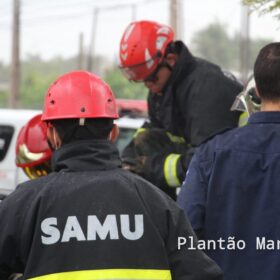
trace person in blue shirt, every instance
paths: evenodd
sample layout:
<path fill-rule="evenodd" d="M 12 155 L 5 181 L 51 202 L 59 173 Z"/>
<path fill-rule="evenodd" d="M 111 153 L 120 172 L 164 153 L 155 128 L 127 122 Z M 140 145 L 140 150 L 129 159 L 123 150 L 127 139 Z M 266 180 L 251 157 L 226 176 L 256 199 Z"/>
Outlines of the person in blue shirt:
<path fill-rule="evenodd" d="M 280 72 L 280 42 L 274 42 L 267 45 L 260 50 L 254 65 L 254 74 L 256 85 L 256 91 L 261 100 L 261 111 L 252 114 L 246 126 L 230 130 L 216 136 L 200 146 L 196 151 L 188 170 L 178 200 L 179 205 L 183 208 L 199 238 L 198 247 L 206 251 L 209 256 L 216 261 L 223 271 L 227 280 L 245 279 L 250 280 L 266 279 L 273 280 L 280 279 L 280 224 L 278 220 L 280 215 Z M 188 240 L 190 245 L 192 240 Z"/>

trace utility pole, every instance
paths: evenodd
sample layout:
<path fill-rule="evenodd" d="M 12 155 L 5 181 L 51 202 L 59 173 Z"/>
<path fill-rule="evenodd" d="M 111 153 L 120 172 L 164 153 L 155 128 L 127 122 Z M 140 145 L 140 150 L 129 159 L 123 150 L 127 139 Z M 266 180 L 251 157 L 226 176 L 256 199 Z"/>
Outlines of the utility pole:
<path fill-rule="evenodd" d="M 79 38 L 79 47 L 78 62 L 78 69 L 83 69 L 84 52 L 84 38 L 83 33 L 80 33 Z"/>
<path fill-rule="evenodd" d="M 248 6 L 241 6 L 241 22 L 240 43 L 240 71 L 241 79 L 244 83 L 247 81 L 249 72 L 250 54 L 250 11 Z"/>
<path fill-rule="evenodd" d="M 177 23 L 178 19 L 177 1 L 178 0 L 169 0 L 170 2 L 169 6 L 170 8 L 170 25 L 172 28 L 174 32 L 175 36 L 176 39 L 178 35 Z"/>
<path fill-rule="evenodd" d="M 93 11 L 93 19 L 92 23 L 91 36 L 89 49 L 87 55 L 87 63 L 86 68 L 88 71 L 92 71 L 93 67 L 95 72 L 99 70 L 100 72 L 101 70 L 100 66 L 98 70 L 97 65 L 93 65 L 96 63 L 96 56 L 95 52 L 97 32 L 98 28 L 98 17 L 100 12 L 103 11 L 114 10 L 129 6 L 131 6 L 132 12 L 132 20 L 136 20 L 136 12 L 137 12 L 136 8 L 137 8 L 136 4 L 116 4 L 118 5 L 103 7 L 95 7 Z"/>
<path fill-rule="evenodd" d="M 9 107 L 13 108 L 17 108 L 19 106 L 19 102 L 20 96 L 19 97 L 20 83 L 20 0 L 13 0 L 13 13 L 12 34 L 12 48 L 11 69 L 11 81 L 10 88 L 11 92 L 9 100 Z"/>
<path fill-rule="evenodd" d="M 92 31 L 90 44 L 88 53 L 87 62 L 87 69 L 88 71 L 92 71 L 94 62 L 95 54 L 95 43 L 96 39 L 97 27 L 98 18 L 99 8 L 95 7 L 97 8 L 94 8 L 93 14 Z"/>

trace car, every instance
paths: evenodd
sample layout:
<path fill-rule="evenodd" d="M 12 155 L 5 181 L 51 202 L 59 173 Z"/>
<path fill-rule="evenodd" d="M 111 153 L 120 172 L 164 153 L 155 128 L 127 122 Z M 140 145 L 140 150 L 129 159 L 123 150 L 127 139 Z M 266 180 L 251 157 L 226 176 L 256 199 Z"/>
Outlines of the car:
<path fill-rule="evenodd" d="M 38 110 L 6 109 L 0 109 L 0 200 L 13 191 L 18 184 L 29 179 L 22 170 L 15 165 L 15 155 L 17 135 L 22 127 L 34 116 L 42 112 Z M 120 118 L 115 121 L 118 125 L 120 129 L 120 134 L 116 144 L 120 152 L 121 153 L 126 145 L 129 143 L 137 129 L 143 125 L 147 118 L 146 115 L 146 106 L 143 101 L 117 100 L 117 105 L 119 109 Z"/>
<path fill-rule="evenodd" d="M 119 119 L 115 121 L 118 125 L 120 129 L 120 134 L 118 139 L 116 143 L 121 155 L 124 148 L 129 142 L 132 138 L 137 129 L 141 127 L 147 119 L 147 103 L 145 100 L 123 99 L 117 99 L 116 101 L 120 117 Z"/>
<path fill-rule="evenodd" d="M 142 117 L 132 117 L 128 115 L 120 117 L 120 118 L 114 122 L 118 125 L 118 126 L 120 130 L 120 133 L 118 138 L 116 144 L 121 155 L 123 153 L 122 152 L 125 147 L 133 137 L 133 136 L 138 128 L 139 128 L 143 125 L 146 120 L 146 118 Z"/>
<path fill-rule="evenodd" d="M 27 178 L 23 171 L 15 166 L 15 151 L 17 136 L 20 130 L 27 122 L 31 118 L 35 115 L 41 112 L 38 110 L 24 110 L 4 109 L 0 109 L 0 198 L 9 194 L 15 188 L 17 184 L 26 180 Z"/>

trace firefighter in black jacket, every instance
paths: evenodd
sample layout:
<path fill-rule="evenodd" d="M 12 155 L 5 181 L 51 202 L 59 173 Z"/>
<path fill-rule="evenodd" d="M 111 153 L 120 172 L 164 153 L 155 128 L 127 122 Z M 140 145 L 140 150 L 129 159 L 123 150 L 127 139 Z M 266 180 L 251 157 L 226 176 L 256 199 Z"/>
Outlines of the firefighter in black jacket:
<path fill-rule="evenodd" d="M 242 87 L 233 76 L 225 74 L 218 66 L 202 59 L 194 58 L 182 41 L 173 41 L 174 37 L 173 30 L 168 26 L 150 21 L 132 22 L 126 29 L 120 43 L 120 68 L 128 79 L 137 82 L 143 82 L 149 90 L 148 101 L 148 109 L 150 122 L 149 127 L 167 131 L 169 136 L 175 135 L 176 137 L 169 137 L 166 144 L 161 147 L 157 144 L 157 149 L 154 149 L 155 137 L 154 133 L 146 129 L 143 133 L 151 134 L 151 141 L 148 140 L 149 136 L 143 137 L 144 141 L 131 142 L 122 155 L 126 169 L 133 170 L 158 186 L 165 186 L 164 190 L 174 197 L 174 190 L 169 187 L 179 187 L 183 180 L 193 152 L 191 147 L 195 147 L 212 135 L 227 128 L 232 128 L 238 126 L 239 112 L 230 111 L 231 106 Z M 171 150 L 168 142 L 175 140 L 178 144 L 185 140 L 185 150 L 181 153 L 181 147 Z M 146 146 L 146 150 L 150 150 L 149 154 L 139 153 L 140 142 L 142 146 Z"/>
<path fill-rule="evenodd" d="M 43 176 L 45 176 L 51 172 L 51 157 L 52 153 L 51 149 L 48 144 L 47 139 L 47 127 L 46 123 L 41 121 L 42 114 L 38 114 L 31 118 L 22 128 L 19 133 L 17 137 L 16 148 L 16 165 L 21 168 L 24 172 L 30 179 L 34 179 Z M 14 273 L 9 276 L 8 280 L 22 280 L 22 274 Z"/>
<path fill-rule="evenodd" d="M 7 279 L 12 272 L 23 273 L 23 279 L 42 280 L 55 279 L 59 280 L 76 279 L 163 279 L 183 280 L 188 279 L 221 279 L 221 272 L 214 262 L 199 250 L 190 250 L 188 245 L 180 246 L 182 238 L 194 238 L 194 244 L 197 244 L 192 230 L 183 213 L 167 195 L 140 177 L 122 169 L 118 152 L 112 141 L 117 137 L 118 131 L 113 122 L 118 116 L 114 97 L 108 85 L 95 75 L 85 71 L 76 71 L 63 75 L 51 85 L 46 95 L 42 120 L 48 124 L 48 138 L 54 150 L 52 158 L 54 171 L 48 175 L 22 184 L 0 204 L 0 279 Z"/>

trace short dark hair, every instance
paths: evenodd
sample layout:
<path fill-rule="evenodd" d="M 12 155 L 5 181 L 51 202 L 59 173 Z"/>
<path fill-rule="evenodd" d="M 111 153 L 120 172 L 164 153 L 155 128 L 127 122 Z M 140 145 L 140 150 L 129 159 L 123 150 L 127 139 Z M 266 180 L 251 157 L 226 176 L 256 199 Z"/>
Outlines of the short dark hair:
<path fill-rule="evenodd" d="M 168 54 L 172 53 L 173 54 L 180 54 L 182 50 L 182 45 L 178 42 L 180 41 L 172 41 L 167 45 L 164 55 L 165 58 Z M 184 46 L 184 47 L 190 54 L 189 48 L 188 50 L 187 46 Z"/>
<path fill-rule="evenodd" d="M 107 139 L 109 134 L 113 127 L 113 119 L 107 118 L 89 118 L 85 120 L 85 124 L 81 126 L 79 123 L 79 119 L 71 119 L 55 120 L 50 122 L 56 129 L 62 141 L 62 144 L 66 144 L 72 142 L 82 140 Z"/>
<path fill-rule="evenodd" d="M 257 88 L 261 99 L 275 101 L 280 99 L 280 42 L 274 42 L 276 43 L 271 43 L 262 48 L 259 53 L 255 62 L 254 67 L 254 75 Z"/>

